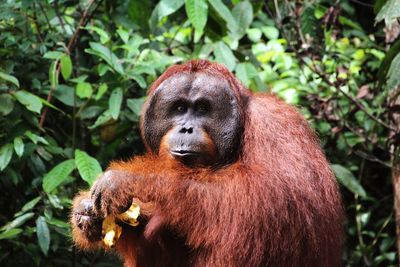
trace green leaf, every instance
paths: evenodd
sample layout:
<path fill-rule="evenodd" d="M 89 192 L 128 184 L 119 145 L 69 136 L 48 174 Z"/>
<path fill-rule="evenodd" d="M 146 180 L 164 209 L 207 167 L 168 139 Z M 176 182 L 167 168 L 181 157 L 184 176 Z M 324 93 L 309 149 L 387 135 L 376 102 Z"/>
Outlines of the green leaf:
<path fill-rule="evenodd" d="M 314 17 L 319 20 L 320 19 L 326 14 L 327 10 L 327 8 L 320 5 L 319 5 L 315 7 L 314 12 Z"/>
<path fill-rule="evenodd" d="M 251 4 L 247 1 L 242 1 L 235 5 L 235 6 L 232 11 L 232 14 L 236 21 L 237 26 L 237 30 L 236 35 L 239 38 L 243 37 L 247 30 L 253 20 L 253 8 Z"/>
<path fill-rule="evenodd" d="M 104 83 L 100 85 L 97 92 L 95 99 L 97 100 L 101 99 L 104 94 L 108 89 L 108 88 L 107 84 Z"/>
<path fill-rule="evenodd" d="M 11 239 L 19 235 L 23 230 L 18 228 L 16 228 L 0 233 L 0 240 L 5 239 Z"/>
<path fill-rule="evenodd" d="M 245 62 L 246 63 L 241 63 L 236 66 L 236 75 L 246 87 L 249 87 L 251 82 L 251 79 L 258 76 L 258 73 L 256 68 L 251 63 Z"/>
<path fill-rule="evenodd" d="M 186 12 L 191 23 L 200 37 L 202 34 L 207 21 L 208 10 L 208 6 L 206 0 L 185 0 L 185 6 Z"/>
<path fill-rule="evenodd" d="M 252 29 L 248 29 L 247 32 L 248 37 L 251 41 L 255 43 L 260 41 L 262 34 L 261 30 L 257 28 L 250 28 Z"/>
<path fill-rule="evenodd" d="M 58 51 L 48 51 L 50 52 L 46 52 L 43 57 L 48 59 L 52 59 L 56 60 L 60 59 L 63 55 L 66 55 L 62 52 Z"/>
<path fill-rule="evenodd" d="M 21 209 L 21 210 L 14 215 L 14 217 L 17 217 L 22 215 L 26 212 L 32 210 L 41 199 L 41 196 L 39 196 L 35 198 L 26 203 Z"/>
<path fill-rule="evenodd" d="M 78 83 L 76 87 L 76 92 L 77 96 L 83 99 L 86 98 L 90 98 L 93 92 L 93 90 L 91 84 L 86 82 L 81 82 L 83 83 Z"/>
<path fill-rule="evenodd" d="M 65 80 L 68 80 L 71 75 L 72 71 L 72 63 L 71 59 L 69 55 L 66 54 L 61 57 L 60 65 L 61 63 L 61 72 Z"/>
<path fill-rule="evenodd" d="M 220 41 L 214 44 L 214 53 L 216 61 L 223 64 L 231 71 L 235 68 L 236 63 L 236 59 L 233 53 L 229 47 L 228 47 L 224 42 Z"/>
<path fill-rule="evenodd" d="M 123 74 L 124 72 L 123 66 L 120 62 L 119 58 L 108 48 L 99 43 L 91 42 L 89 44 L 91 48 L 92 49 L 87 49 L 85 50 L 86 52 L 91 54 L 96 55 L 106 61 L 109 66 L 110 66 L 116 71 L 120 74 Z"/>
<path fill-rule="evenodd" d="M 388 70 L 391 65 L 392 60 L 393 62 L 394 57 L 398 55 L 399 52 L 400 54 L 400 40 L 397 40 L 389 49 L 385 54 L 385 56 L 381 63 L 380 64 L 377 76 L 378 76 L 379 80 L 379 86 L 380 86 L 386 81 Z"/>
<path fill-rule="evenodd" d="M 64 221 L 54 218 L 50 218 L 52 219 L 47 219 L 48 224 L 53 225 L 57 227 L 63 228 L 65 229 L 69 229 L 70 225 Z"/>
<path fill-rule="evenodd" d="M 336 164 L 332 164 L 331 167 L 340 184 L 341 184 L 347 188 L 347 189 L 355 194 L 359 195 L 360 197 L 365 198 L 367 195 L 363 187 L 362 186 L 352 173 L 346 168 L 341 165 Z"/>
<path fill-rule="evenodd" d="M 21 137 L 17 137 L 15 138 L 14 139 L 14 149 L 16 153 L 19 156 L 17 157 L 21 157 L 23 155 L 24 151 L 24 144 Z"/>
<path fill-rule="evenodd" d="M 315 15 L 314 16 L 316 8 L 313 6 L 311 6 L 306 8 L 305 9 L 301 14 L 300 16 L 301 30 L 304 36 L 305 36 L 309 35 L 310 37 L 317 38 L 318 21 Z"/>
<path fill-rule="evenodd" d="M 75 152 L 75 162 L 77 166 L 79 173 L 84 181 L 85 181 L 91 186 L 99 175 L 102 173 L 102 169 L 98 161 L 94 158 L 90 156 L 85 152 L 78 149 L 76 149 Z"/>
<path fill-rule="evenodd" d="M 136 114 L 138 116 L 140 116 L 141 111 L 142 107 L 146 100 L 146 97 L 141 97 L 143 98 L 129 99 L 127 100 L 127 104 L 128 108 L 132 110 L 132 112 Z"/>
<path fill-rule="evenodd" d="M 175 12 L 182 7 L 185 1 L 183 0 L 161 0 L 158 4 L 156 8 L 157 8 L 158 18 L 159 22 L 163 17 L 165 17 Z"/>
<path fill-rule="evenodd" d="M 56 88 L 56 89 L 53 94 L 55 98 L 56 98 L 60 101 L 66 105 L 71 106 L 80 106 L 83 104 L 83 100 L 82 100 L 78 98 L 75 99 L 75 96 L 74 96 L 76 88 L 64 85 L 58 85 Z"/>
<path fill-rule="evenodd" d="M 85 29 L 94 31 L 95 32 L 100 36 L 100 42 L 103 44 L 107 43 L 110 39 L 110 37 L 107 32 L 100 28 L 92 25 L 89 25 L 85 27 Z"/>
<path fill-rule="evenodd" d="M 39 246 L 44 254 L 47 256 L 50 244 L 50 232 L 47 224 L 44 217 L 43 216 L 39 216 L 36 221 L 36 230 Z"/>
<path fill-rule="evenodd" d="M 47 145 L 49 144 L 46 139 L 40 136 L 35 134 L 30 131 L 27 131 L 23 134 L 26 136 L 35 144 L 37 144 L 39 142 L 43 144 Z"/>
<path fill-rule="evenodd" d="M 13 76 L 0 71 L 0 79 L 10 82 L 17 86 L 18 88 L 20 87 L 18 79 Z"/>
<path fill-rule="evenodd" d="M 388 79 L 387 82 L 387 86 L 389 90 L 396 88 L 396 86 L 400 84 L 400 54 L 397 54 L 391 63 L 387 75 Z"/>
<path fill-rule="evenodd" d="M 390 26 L 392 23 L 396 21 L 396 19 L 400 17 L 400 1 L 398 0 L 388 0 L 378 13 L 375 19 L 376 24 L 377 23 L 384 19 L 386 26 Z"/>
<path fill-rule="evenodd" d="M 145 80 L 141 75 L 136 73 L 132 73 L 131 76 L 131 78 L 135 80 L 141 88 L 146 88 L 147 85 Z"/>
<path fill-rule="evenodd" d="M 1 116 L 5 116 L 9 114 L 13 111 L 14 107 L 14 99 L 11 95 L 7 94 L 1 94 L 0 97 L 0 114 Z"/>
<path fill-rule="evenodd" d="M 11 160 L 13 152 L 13 145 L 9 143 L 10 144 L 3 145 L 0 149 L 0 171 L 3 171 L 7 166 Z"/>
<path fill-rule="evenodd" d="M 39 196 L 35 198 L 26 203 L 22 208 L 21 211 L 24 212 L 32 210 L 41 199 L 41 196 Z"/>
<path fill-rule="evenodd" d="M 128 43 L 130 35 L 129 32 L 122 28 L 118 28 L 117 31 L 116 31 L 125 44 Z M 136 1 L 132 0 L 130 2 L 130 4 Z"/>
<path fill-rule="evenodd" d="M 149 29 L 149 18 L 150 18 L 153 7 L 153 2 L 149 1 L 137 0 L 129 0 L 129 3 L 126 10 L 130 19 L 137 25 L 138 25 L 140 30 L 145 33 L 147 33 Z M 121 33 L 117 31 L 121 37 L 124 41 L 126 43 L 128 38 L 126 38 L 122 37 Z M 158 8 L 154 8 L 154 10 L 158 12 Z"/>
<path fill-rule="evenodd" d="M 88 127 L 91 130 L 96 128 L 108 122 L 112 119 L 111 115 L 108 109 L 107 109 L 97 118 L 94 124 Z"/>
<path fill-rule="evenodd" d="M 113 119 L 117 120 L 120 112 L 122 102 L 123 92 L 121 88 L 117 88 L 113 90 L 109 99 L 109 110 L 111 115 Z"/>
<path fill-rule="evenodd" d="M 4 226 L 1 229 L 1 230 L 8 231 L 12 229 L 16 228 L 22 225 L 27 221 L 32 218 L 35 214 L 32 212 L 28 212 L 30 213 L 27 213 L 14 219 L 14 220 L 8 223 Z"/>
<path fill-rule="evenodd" d="M 68 179 L 68 177 L 74 169 L 75 167 L 75 161 L 72 159 L 63 162 L 54 167 L 51 171 L 46 174 L 43 179 L 43 185 L 42 183 L 43 188 L 46 193 L 50 193 L 55 189 L 62 183 Z"/>
<path fill-rule="evenodd" d="M 279 33 L 278 29 L 272 26 L 264 26 L 266 27 L 262 27 L 261 29 L 265 36 L 270 40 L 274 40 L 278 38 L 279 37 Z"/>
<path fill-rule="evenodd" d="M 42 107 L 43 106 L 40 98 L 35 95 L 23 90 L 22 90 L 14 93 L 13 96 L 23 105 L 29 110 L 36 113 L 40 114 Z"/>
<path fill-rule="evenodd" d="M 58 195 L 48 194 L 48 199 L 52 206 L 57 209 L 63 209 L 63 207 L 60 203 L 60 199 L 56 196 Z"/>
<path fill-rule="evenodd" d="M 228 7 L 220 0 L 208 0 L 208 1 L 218 14 L 227 24 L 227 26 L 231 34 L 232 34 L 234 38 L 238 31 L 238 26 L 235 19 L 232 14 Z"/>

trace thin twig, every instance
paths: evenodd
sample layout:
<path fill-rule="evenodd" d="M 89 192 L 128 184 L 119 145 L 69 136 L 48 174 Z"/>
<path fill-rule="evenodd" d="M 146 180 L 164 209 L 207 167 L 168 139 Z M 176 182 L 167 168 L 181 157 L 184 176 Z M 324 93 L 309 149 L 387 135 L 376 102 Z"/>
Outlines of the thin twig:
<path fill-rule="evenodd" d="M 67 35 L 67 33 L 63 20 L 59 11 L 58 0 L 54 1 L 54 9 L 57 17 L 65 35 Z"/>
<path fill-rule="evenodd" d="M 39 0 L 38 4 L 45 18 L 50 30 L 52 31 L 54 30 L 46 13 L 45 10 L 40 1 Z"/>
<path fill-rule="evenodd" d="M 43 39 L 40 27 L 37 21 L 36 10 L 36 6 L 34 2 L 33 7 L 34 7 L 33 10 L 33 17 L 28 16 L 28 18 L 31 18 L 35 27 L 37 32 L 37 33 L 36 37 L 37 35 L 38 42 L 42 43 L 43 45 Z"/>
<path fill-rule="evenodd" d="M 100 4 L 101 0 L 100 1 L 95 8 L 90 16 L 89 15 L 89 11 L 95 2 L 95 0 L 91 0 L 88 5 L 83 14 L 76 28 L 74 33 L 69 42 L 66 48 L 66 52 L 70 55 L 72 51 L 79 36 L 81 30 L 87 23 L 93 15 L 94 12 Z M 48 107 L 45 107 L 41 116 L 39 124 L 39 127 L 42 128 L 48 111 Z M 47 101 L 50 103 L 52 96 L 53 93 L 56 88 L 55 84 L 54 82 L 50 89 L 47 96 Z M 57 60 L 55 64 L 56 64 L 55 76 L 57 80 L 61 69 L 61 65 L 59 60 Z"/>

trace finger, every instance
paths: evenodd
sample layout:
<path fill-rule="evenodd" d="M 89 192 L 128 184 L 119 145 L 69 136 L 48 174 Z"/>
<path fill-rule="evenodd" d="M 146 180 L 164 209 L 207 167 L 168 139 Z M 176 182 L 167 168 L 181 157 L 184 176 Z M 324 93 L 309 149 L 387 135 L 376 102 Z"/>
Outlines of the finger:
<path fill-rule="evenodd" d="M 94 208 L 94 213 L 98 215 L 105 214 L 102 211 L 102 192 L 99 190 L 97 190 L 93 196 L 93 200 Z"/>

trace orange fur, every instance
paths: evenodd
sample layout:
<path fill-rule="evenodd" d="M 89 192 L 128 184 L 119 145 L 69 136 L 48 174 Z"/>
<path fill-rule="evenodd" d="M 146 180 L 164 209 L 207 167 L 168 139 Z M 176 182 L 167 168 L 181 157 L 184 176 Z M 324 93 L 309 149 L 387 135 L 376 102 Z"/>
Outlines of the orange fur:
<path fill-rule="evenodd" d="M 149 91 L 149 98 L 161 82 L 177 73 L 186 72 L 203 72 L 220 77 L 228 81 L 241 107 L 244 120 L 244 130 L 239 158 L 235 163 L 217 169 L 185 167 L 164 153 L 157 155 L 148 153 L 125 162 L 111 162 L 109 172 L 122 171 L 127 174 L 112 177 L 116 183 L 122 183 L 114 200 L 124 202 L 128 197 L 135 196 L 145 203 L 152 203 L 154 209 L 149 219 L 138 229 L 124 228 L 122 237 L 116 248 L 125 261 L 125 266 L 289 266 L 340 266 L 342 239 L 343 210 L 336 182 L 314 133 L 296 109 L 269 95 L 254 95 L 242 86 L 232 74 L 220 65 L 204 61 L 192 61 L 185 64 L 171 67 L 155 82 Z M 74 239 L 82 246 L 87 247 L 74 229 Z"/>

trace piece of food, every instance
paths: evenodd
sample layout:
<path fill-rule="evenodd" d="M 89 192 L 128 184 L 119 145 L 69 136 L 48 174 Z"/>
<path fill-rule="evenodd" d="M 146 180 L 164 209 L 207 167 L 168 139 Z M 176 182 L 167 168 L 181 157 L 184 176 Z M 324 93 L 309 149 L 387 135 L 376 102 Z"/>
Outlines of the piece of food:
<path fill-rule="evenodd" d="M 134 202 L 129 209 L 123 213 L 115 217 L 113 216 L 109 216 L 104 219 L 102 225 L 102 234 L 103 238 L 102 240 L 104 245 L 109 248 L 113 248 L 122 233 L 122 227 L 116 223 L 118 221 L 127 224 L 134 227 L 139 224 L 138 218 L 140 214 L 140 206 Z"/>
<path fill-rule="evenodd" d="M 102 224 L 102 231 L 103 239 L 102 239 L 105 246 L 109 248 L 113 248 L 114 247 L 116 242 L 119 238 L 122 232 L 122 227 L 117 224 L 114 217 L 109 216 L 105 218 Z"/>

